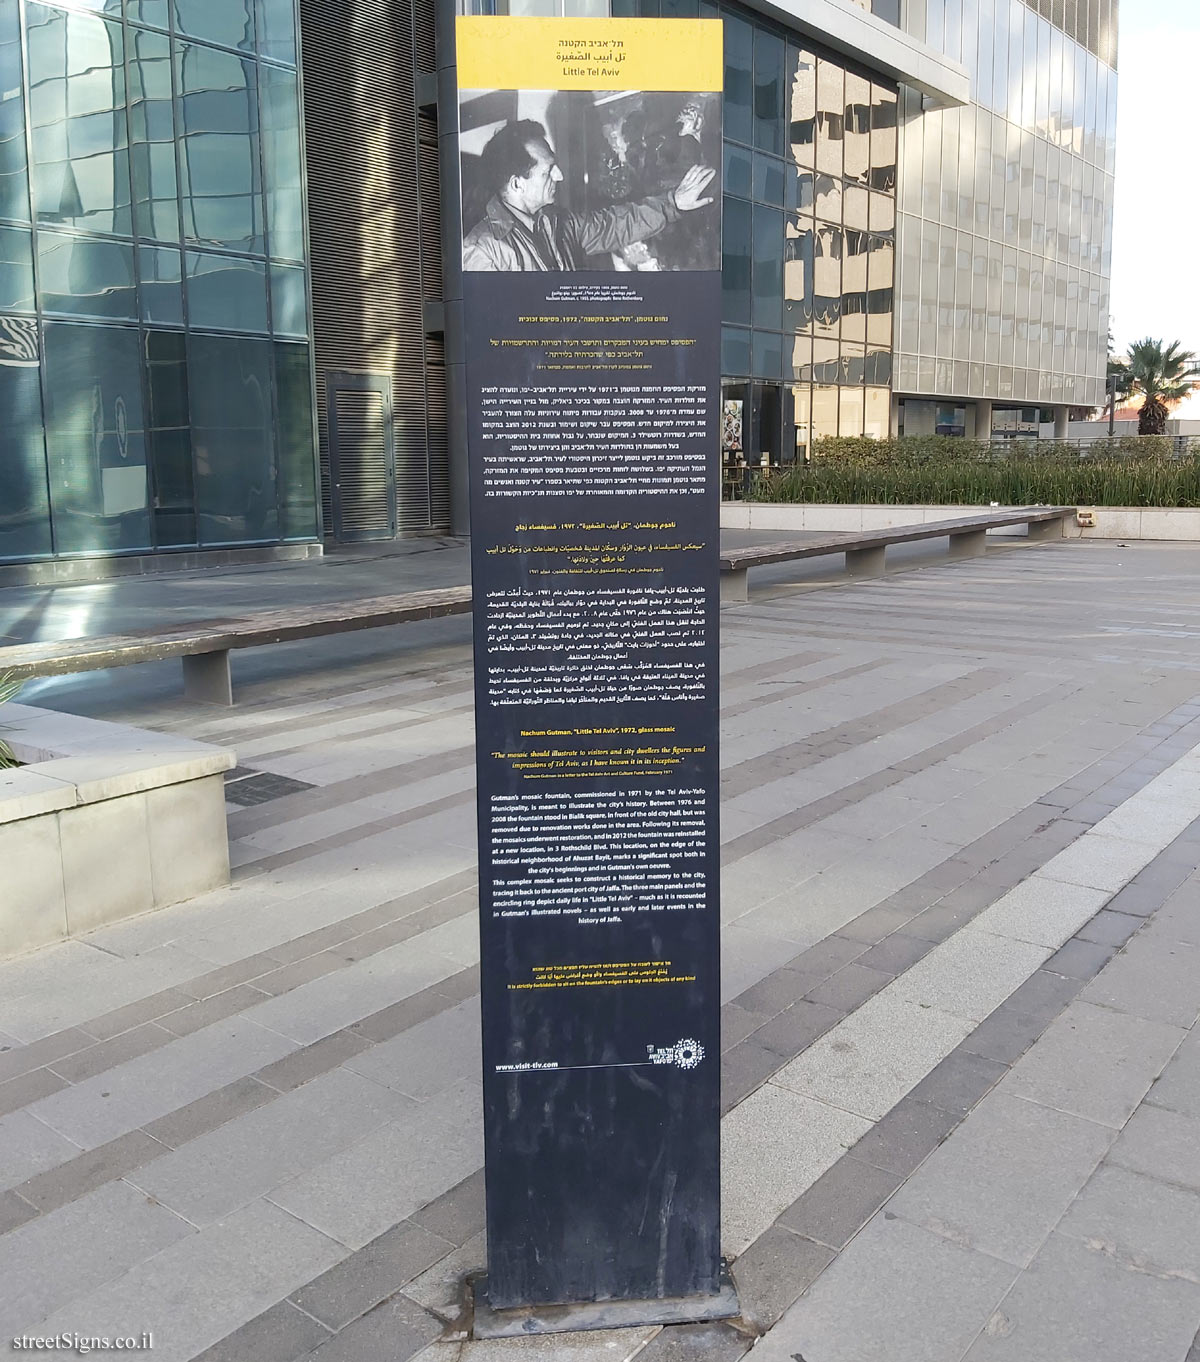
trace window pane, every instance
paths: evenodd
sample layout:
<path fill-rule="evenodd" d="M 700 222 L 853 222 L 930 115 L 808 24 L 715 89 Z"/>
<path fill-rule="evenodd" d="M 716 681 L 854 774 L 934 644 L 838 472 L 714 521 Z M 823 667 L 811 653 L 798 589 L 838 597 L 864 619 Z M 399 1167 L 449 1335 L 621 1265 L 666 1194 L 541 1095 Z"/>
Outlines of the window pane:
<path fill-rule="evenodd" d="M 749 375 L 751 366 L 750 345 L 750 331 L 724 326 L 721 333 L 722 374 L 726 376 Z"/>
<path fill-rule="evenodd" d="M 166 30 L 169 26 L 169 7 L 168 0 L 126 0 L 126 13 L 130 23 L 143 24 Z"/>
<path fill-rule="evenodd" d="M 153 513 L 156 542 L 160 546 L 188 545 L 197 542 L 190 423 L 187 388 L 185 338 L 181 332 L 147 331 L 144 336 L 148 402 L 148 431 L 153 477 Z"/>
<path fill-rule="evenodd" d="M 229 54 L 191 44 L 179 44 L 177 56 L 180 94 L 179 110 L 184 229 L 189 240 L 258 253 L 264 252 L 263 214 L 258 159 L 258 112 L 254 63 Z"/>
<path fill-rule="evenodd" d="M 282 344 L 274 345 L 275 374 L 278 405 L 278 422 L 281 534 L 284 539 L 309 538 L 317 535 L 317 521 L 313 411 L 308 345 Z"/>
<path fill-rule="evenodd" d="M 760 149 L 780 155 L 784 148 L 784 63 L 785 45 L 783 39 L 762 29 L 756 28 L 754 38 L 754 145 Z"/>
<path fill-rule="evenodd" d="M 225 330 L 267 332 L 268 326 L 265 266 L 263 262 L 192 252 L 187 252 L 187 283 L 188 317 L 190 326 Z"/>
<path fill-rule="evenodd" d="M 177 249 L 142 246 L 138 253 L 139 287 L 138 295 L 142 321 L 164 325 L 183 325 L 181 269 L 181 252 Z"/>
<path fill-rule="evenodd" d="M 838 434 L 845 437 L 860 437 L 863 433 L 864 409 L 864 390 L 857 387 L 843 387 L 840 393 Z"/>
<path fill-rule="evenodd" d="M 812 326 L 814 293 L 814 234 L 812 220 L 806 217 L 796 217 L 788 220 L 783 277 L 785 302 L 784 326 L 796 331 L 807 330 Z"/>
<path fill-rule="evenodd" d="M 779 378 L 782 372 L 782 352 L 783 338 L 778 333 L 754 331 L 752 338 L 752 371 L 755 376 L 766 378 Z"/>
<path fill-rule="evenodd" d="M 0 216 L 29 221 L 29 207 L 20 39 L 17 8 L 13 5 L 0 6 Z"/>
<path fill-rule="evenodd" d="M 725 193 L 747 198 L 751 197 L 753 180 L 752 163 L 752 154 L 726 141 L 723 145 L 724 156 L 723 187 Z"/>
<path fill-rule="evenodd" d="M 724 13 L 723 18 L 725 62 L 725 79 L 723 103 L 724 115 L 724 135 L 730 139 L 750 144 L 753 139 L 752 103 L 753 99 L 752 65 L 753 61 L 753 33 L 749 24 L 732 14 Z"/>
<path fill-rule="evenodd" d="M 38 259 L 45 312 L 83 317 L 137 320 L 134 282 L 133 248 L 130 244 L 69 236 L 42 229 L 38 234 Z"/>
<path fill-rule="evenodd" d="M 842 284 L 842 252 L 843 242 L 841 229 L 819 222 L 816 232 L 814 271 L 814 321 L 816 334 L 837 337 L 839 330 Z"/>
<path fill-rule="evenodd" d="M 61 553 L 144 549 L 151 546 L 146 450 L 142 409 L 140 349 L 137 329 L 50 323 L 45 327 L 46 425 L 51 498 L 57 550 Z"/>
<path fill-rule="evenodd" d="M 177 31 L 188 36 L 229 47 L 253 50 L 255 30 L 251 0 L 191 0 L 174 0 L 174 12 Z"/>
<path fill-rule="evenodd" d="M 130 30 L 129 94 L 135 226 L 138 236 L 179 241 L 178 181 L 176 172 L 170 43 L 166 35 L 135 29 Z"/>
<path fill-rule="evenodd" d="M 754 185 L 754 199 L 782 206 L 784 201 L 784 162 L 762 153 L 755 153 L 753 163 Z"/>
<path fill-rule="evenodd" d="M 295 64 L 296 60 L 296 18 L 293 0 L 258 0 L 257 6 L 258 20 L 258 41 L 260 54 L 269 58 Z"/>
<path fill-rule="evenodd" d="M 844 154 L 844 173 L 847 178 L 867 182 L 871 158 L 871 128 L 872 98 L 870 81 L 849 71 L 846 75 L 845 94 Z"/>
<path fill-rule="evenodd" d="M 130 234 L 132 225 L 129 164 L 125 120 L 125 85 L 121 25 L 90 15 L 51 9 L 31 2 L 26 9 L 30 61 L 34 199 L 39 220 L 109 233 Z"/>
<path fill-rule="evenodd" d="M 262 107 L 262 127 L 269 234 L 269 253 L 273 256 L 299 261 L 304 259 L 305 249 L 301 185 L 301 150 L 299 120 L 299 94 L 296 73 L 263 66 L 260 70 Z"/>
<path fill-rule="evenodd" d="M 0 312 L 32 312 L 34 308 L 34 296 L 32 258 L 32 234 L 28 229 L 0 226 Z"/>
<path fill-rule="evenodd" d="M 750 324 L 751 311 L 752 205 L 739 199 L 725 198 L 722 232 L 722 318 L 726 322 Z"/>
<path fill-rule="evenodd" d="M 754 210 L 753 322 L 756 327 L 778 330 L 782 325 L 783 212 L 768 206 L 755 204 Z"/>
<path fill-rule="evenodd" d="M 50 525 L 39 375 L 39 349 L 36 323 L 32 319 L 0 318 L 0 428 L 4 433 L 4 454 L 0 462 L 0 558 L 17 558 L 46 554 L 51 551 Z"/>
<path fill-rule="evenodd" d="M 238 543 L 278 539 L 278 522 L 272 426 L 271 370 L 272 366 L 271 344 L 268 340 L 195 335 L 188 340 L 188 386 L 192 419 L 199 535 L 202 544 Z"/>
<path fill-rule="evenodd" d="M 844 78 L 843 70 L 831 61 L 821 58 L 818 64 L 817 92 L 818 96 L 816 165 L 818 170 L 840 177 L 843 170 Z"/>
<path fill-rule="evenodd" d="M 870 181 L 872 188 L 892 193 L 896 187 L 897 159 L 897 117 L 898 99 L 897 92 L 876 84 L 872 86 Z"/>
<path fill-rule="evenodd" d="M 308 334 L 304 271 L 300 267 L 271 264 L 271 295 L 273 330 L 276 335 L 305 338 Z"/>
<path fill-rule="evenodd" d="M 799 164 L 810 167 L 814 164 L 816 134 L 817 76 L 817 62 L 813 53 L 789 46 L 788 63 L 792 74 L 789 134 L 793 156 Z"/>

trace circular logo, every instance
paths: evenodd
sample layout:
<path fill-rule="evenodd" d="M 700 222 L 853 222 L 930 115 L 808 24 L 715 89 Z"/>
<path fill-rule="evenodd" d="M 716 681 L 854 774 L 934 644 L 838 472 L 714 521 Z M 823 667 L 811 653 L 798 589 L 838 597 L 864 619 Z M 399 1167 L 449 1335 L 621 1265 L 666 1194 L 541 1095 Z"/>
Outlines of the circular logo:
<path fill-rule="evenodd" d="M 703 1059 L 705 1054 L 704 1047 L 698 1042 L 692 1039 L 682 1039 L 674 1046 L 674 1062 L 680 1069 L 694 1069 Z"/>

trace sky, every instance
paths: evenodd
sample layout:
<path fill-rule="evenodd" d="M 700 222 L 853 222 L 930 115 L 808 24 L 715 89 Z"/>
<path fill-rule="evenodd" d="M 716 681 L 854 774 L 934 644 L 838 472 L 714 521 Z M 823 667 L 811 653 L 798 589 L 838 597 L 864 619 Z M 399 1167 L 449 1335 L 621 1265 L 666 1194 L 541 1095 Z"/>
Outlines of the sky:
<path fill-rule="evenodd" d="M 1197 173 L 1200 127 L 1196 120 L 1196 85 L 1200 78 L 1200 0 L 1122 0 L 1120 7 L 1116 192 L 1112 276 L 1111 324 L 1118 353 L 1142 337 L 1181 341 L 1184 348 L 1200 353 L 1200 265 L 1196 244 L 1200 234 L 1200 177 Z M 1200 392 L 1173 414 L 1200 420 Z"/>

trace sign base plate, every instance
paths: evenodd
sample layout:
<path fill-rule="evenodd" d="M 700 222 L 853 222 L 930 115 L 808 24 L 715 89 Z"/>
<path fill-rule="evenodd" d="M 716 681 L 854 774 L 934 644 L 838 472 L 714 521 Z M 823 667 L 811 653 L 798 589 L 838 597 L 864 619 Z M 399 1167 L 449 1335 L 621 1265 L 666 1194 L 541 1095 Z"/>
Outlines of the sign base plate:
<path fill-rule="evenodd" d="M 474 1317 L 471 1337 L 477 1340 L 580 1331 L 606 1330 L 614 1328 L 706 1322 L 734 1318 L 741 1313 L 736 1287 L 727 1265 L 722 1260 L 719 1292 L 714 1295 L 523 1306 L 509 1309 L 492 1309 L 487 1300 L 487 1274 L 479 1274 L 467 1279 L 473 1293 Z"/>

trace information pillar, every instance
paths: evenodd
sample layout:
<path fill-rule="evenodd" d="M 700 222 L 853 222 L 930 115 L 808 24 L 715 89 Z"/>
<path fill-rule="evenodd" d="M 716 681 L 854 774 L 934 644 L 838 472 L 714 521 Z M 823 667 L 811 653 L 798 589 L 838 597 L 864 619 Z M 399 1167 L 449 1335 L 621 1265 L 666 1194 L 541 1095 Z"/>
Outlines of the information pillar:
<path fill-rule="evenodd" d="M 489 1300 L 491 1307 L 712 1295 L 719 1290 L 719 1034 L 718 637 L 721 29 L 717 21 L 464 19 L 458 25 L 474 624 Z"/>

